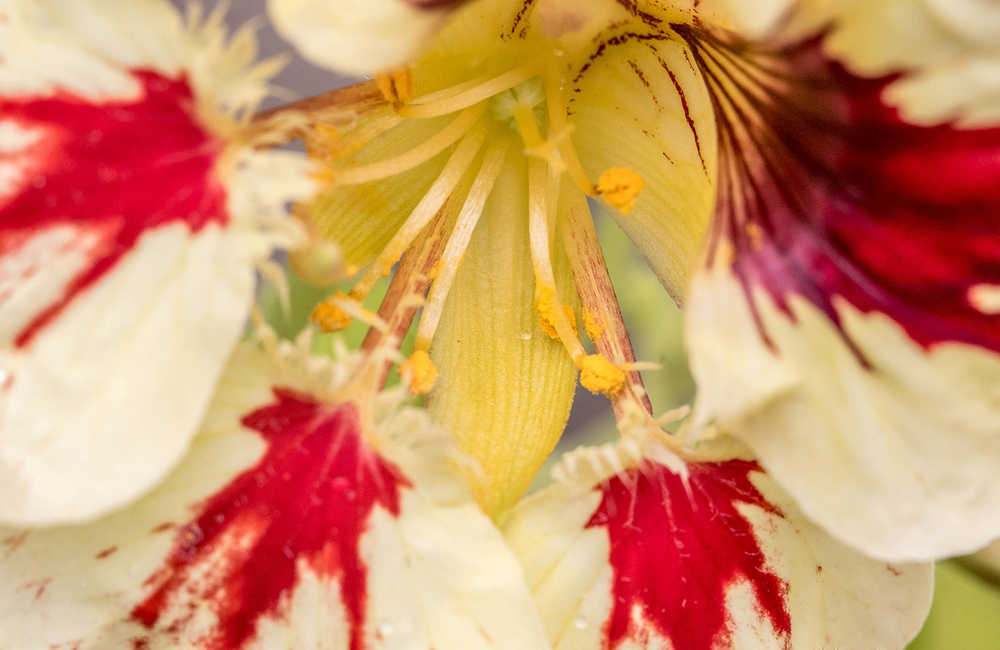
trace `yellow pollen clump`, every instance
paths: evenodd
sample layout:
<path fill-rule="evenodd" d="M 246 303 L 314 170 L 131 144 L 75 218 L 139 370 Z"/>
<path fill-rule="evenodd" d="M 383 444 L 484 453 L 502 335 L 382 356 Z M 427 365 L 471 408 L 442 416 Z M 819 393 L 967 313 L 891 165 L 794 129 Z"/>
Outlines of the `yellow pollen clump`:
<path fill-rule="evenodd" d="M 633 208 L 637 198 L 644 186 L 644 182 L 641 176 L 632 169 L 617 167 L 609 169 L 602 173 L 598 181 L 597 188 L 598 193 L 611 205 L 624 214 L 628 214 Z"/>
<path fill-rule="evenodd" d="M 334 157 L 340 135 L 339 130 L 334 126 L 322 123 L 318 123 L 313 126 L 311 130 L 306 133 L 304 140 L 307 152 L 310 158 L 322 161 L 326 161 Z"/>
<path fill-rule="evenodd" d="M 549 287 L 542 287 L 536 293 L 535 304 L 539 317 L 539 325 L 544 334 L 549 337 L 554 339 L 558 338 L 558 334 L 555 324 L 555 293 L 553 289 Z M 565 303 L 560 303 L 570 325 L 575 333 L 577 329 L 575 314 L 571 306 Z"/>
<path fill-rule="evenodd" d="M 401 366 L 401 373 L 404 377 L 408 377 L 410 391 L 415 395 L 426 394 L 433 388 L 437 377 L 437 370 L 428 353 L 423 350 L 416 350 Z"/>
<path fill-rule="evenodd" d="M 341 331 L 347 328 L 351 322 L 352 318 L 346 311 L 334 303 L 332 299 L 318 303 L 311 314 L 311 319 L 316 326 L 325 332 L 334 332 Z M 335 297 L 341 299 L 350 299 L 342 292 L 338 292 Z"/>
<path fill-rule="evenodd" d="M 605 330 L 604 326 L 599 319 L 584 307 L 583 314 L 583 320 L 588 337 L 593 341 L 595 341 L 601 337 Z"/>
<path fill-rule="evenodd" d="M 389 102 L 396 106 L 401 106 L 411 98 L 413 90 L 413 79 L 411 70 L 407 67 L 402 67 L 377 75 L 375 80 L 378 88 L 385 99 Z"/>
<path fill-rule="evenodd" d="M 593 393 L 601 393 L 611 398 L 623 389 L 625 381 L 625 373 L 605 357 L 599 354 L 592 354 L 583 358 L 580 363 L 580 383 Z"/>

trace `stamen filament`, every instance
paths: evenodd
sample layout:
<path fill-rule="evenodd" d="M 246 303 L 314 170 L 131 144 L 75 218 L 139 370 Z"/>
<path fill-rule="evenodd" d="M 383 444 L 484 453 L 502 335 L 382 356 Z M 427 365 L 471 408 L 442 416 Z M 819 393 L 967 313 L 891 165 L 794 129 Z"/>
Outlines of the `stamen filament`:
<path fill-rule="evenodd" d="M 594 329 L 593 342 L 597 351 L 615 363 L 618 368 L 625 371 L 625 389 L 609 396 L 616 414 L 620 418 L 626 410 L 626 403 L 631 402 L 651 414 L 651 405 L 638 370 L 647 368 L 646 364 L 636 363 L 634 353 L 608 272 L 589 208 L 584 196 L 570 188 L 562 193 L 560 215 L 563 225 L 563 243 L 569 259 L 579 297 L 584 309 L 600 327 Z"/>
<path fill-rule="evenodd" d="M 539 298 L 552 301 L 550 313 L 551 323 L 562 343 L 573 360 L 578 366 L 587 355 L 562 307 L 556 286 L 555 277 L 551 261 L 549 206 L 552 192 L 550 188 L 557 180 L 552 174 L 548 165 L 544 161 L 532 159 L 529 163 L 529 240 L 533 266 L 536 279 L 536 302 Z"/>
<path fill-rule="evenodd" d="M 382 387 L 393 364 L 392 357 L 398 353 L 398 349 L 420 305 L 420 300 L 430 283 L 429 271 L 441 254 L 444 243 L 444 230 L 448 219 L 441 212 L 411 245 L 401 260 L 377 313 L 388 324 L 388 330 L 384 332 L 374 328 L 370 329 L 362 344 L 362 349 L 368 356 L 382 348 L 388 348 L 379 356 L 385 360 L 378 374 L 378 388 Z"/>
<path fill-rule="evenodd" d="M 430 118 L 450 114 L 482 102 L 498 94 L 522 84 L 538 74 L 537 66 L 532 63 L 513 69 L 493 78 L 484 81 L 464 84 L 444 91 L 445 95 L 436 93 L 411 102 L 398 110 L 399 114 L 406 118 Z"/>
<path fill-rule="evenodd" d="M 596 192 L 586 172 L 583 167 L 570 135 L 572 131 L 572 125 L 568 123 L 568 114 L 562 87 L 564 83 L 563 75 L 558 66 L 558 60 L 554 57 L 549 60 L 545 75 L 546 103 L 548 111 L 550 134 L 556 134 L 559 153 L 566 168 L 566 172 L 583 193 L 588 196 L 595 196 Z"/>
<path fill-rule="evenodd" d="M 483 127 L 478 127 L 467 134 L 449 158 L 440 174 L 406 220 L 374 262 L 364 273 L 350 293 L 351 297 L 361 301 L 366 297 L 381 275 L 387 274 L 423 229 L 439 211 L 453 191 L 475 157 L 485 138 L 486 132 Z"/>
<path fill-rule="evenodd" d="M 420 165 L 437 155 L 462 138 L 477 122 L 485 110 L 485 105 L 480 104 L 467 109 L 440 131 L 427 140 L 406 152 L 395 157 L 352 168 L 332 170 L 332 182 L 337 185 L 351 185 L 367 183 L 403 173 Z"/>
<path fill-rule="evenodd" d="M 324 161 L 329 162 L 349 157 L 362 149 L 377 137 L 396 127 L 403 120 L 398 115 L 392 113 L 371 119 L 342 135 L 334 129 L 320 125 L 306 138 L 307 148 L 312 156 Z"/>
<path fill-rule="evenodd" d="M 458 270 L 461 258 L 469 244 L 474 230 L 482 214 L 487 200 L 502 169 L 506 153 L 506 144 L 492 145 L 484 155 L 484 160 L 462 207 L 443 254 L 438 262 L 439 273 L 432 286 L 419 323 L 415 343 L 415 350 L 428 350 L 441 317 L 446 299 Z"/>

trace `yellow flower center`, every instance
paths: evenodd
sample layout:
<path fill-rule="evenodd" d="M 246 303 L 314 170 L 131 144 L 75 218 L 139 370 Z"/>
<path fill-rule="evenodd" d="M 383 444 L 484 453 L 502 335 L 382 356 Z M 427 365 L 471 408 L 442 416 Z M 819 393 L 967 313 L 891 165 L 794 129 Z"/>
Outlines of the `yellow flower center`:
<path fill-rule="evenodd" d="M 312 318 L 320 328 L 329 331 L 342 330 L 351 322 L 343 303 L 364 301 L 380 276 L 388 273 L 434 218 L 477 160 L 479 167 L 440 257 L 434 263 L 433 281 L 418 325 L 415 349 L 421 355 L 406 362 L 412 371 L 411 389 L 421 393 L 430 391 L 435 373 L 427 353 L 441 317 L 446 298 L 472 234 L 507 156 L 511 155 L 508 137 L 497 137 L 498 133 L 514 131 L 519 137 L 528 161 L 528 202 L 530 249 L 536 284 L 536 305 L 543 334 L 559 340 L 580 370 L 587 386 L 610 396 L 620 390 L 625 374 L 603 355 L 588 355 L 579 338 L 574 310 L 559 298 L 552 265 L 550 237 L 555 228 L 555 205 L 561 177 L 567 176 L 582 196 L 602 198 L 624 214 L 632 209 L 644 183 L 636 172 L 621 166 L 607 170 L 594 185 L 585 171 L 572 141 L 573 125 L 569 120 L 563 89 L 565 84 L 555 53 L 485 79 L 471 80 L 421 97 L 411 98 L 413 80 L 409 70 L 397 70 L 375 80 L 386 102 L 394 106 L 394 115 L 372 120 L 365 133 L 347 134 L 320 125 L 309 138 L 313 155 L 327 163 L 326 179 L 333 185 L 347 186 L 373 182 L 412 170 L 451 148 L 450 156 L 435 181 L 369 268 L 362 274 L 348 295 L 339 295 L 317 307 Z M 345 153 L 405 120 L 422 120 L 451 117 L 440 130 L 403 153 L 367 164 L 347 166 L 340 163 Z M 601 328 L 590 327 L 588 333 L 599 332 Z"/>

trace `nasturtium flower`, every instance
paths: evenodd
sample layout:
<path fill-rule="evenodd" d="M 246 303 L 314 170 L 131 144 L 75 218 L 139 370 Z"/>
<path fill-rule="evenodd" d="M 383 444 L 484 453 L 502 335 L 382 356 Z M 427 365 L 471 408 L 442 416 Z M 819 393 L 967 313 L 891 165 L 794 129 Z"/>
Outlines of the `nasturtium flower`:
<path fill-rule="evenodd" d="M 245 31 L 228 44 L 219 17 L 191 13 L 187 24 L 158 0 L 118 7 L 110 0 L 89 0 L 59 12 L 55 2 L 9 2 L 0 15 L 0 76 L 1 264 L 6 274 L 0 306 L 19 318 L 4 346 L 3 452 L 24 464 L 5 481 L 30 480 L 32 501 L 1 483 L 14 502 L 0 538 L 0 646 L 106 648 L 563 648 L 904 646 L 927 613 L 932 567 L 871 559 L 814 524 L 738 442 L 721 437 L 687 449 L 651 413 L 591 219 L 591 198 L 606 204 L 680 300 L 712 217 L 719 166 L 717 103 L 695 55 L 719 9 L 627 3 L 471 3 L 449 17 L 444 3 L 394 1 L 351 4 L 355 16 L 317 10 L 306 42 L 353 25 L 370 37 L 373 24 L 400 28 L 399 15 L 434 11 L 413 28 L 426 36 L 440 21 L 444 29 L 415 65 L 274 113 L 252 116 L 274 65 L 253 66 L 254 38 Z M 322 302 L 313 314 L 319 329 L 338 329 L 354 318 L 371 326 L 359 350 L 314 357 L 311 325 L 295 343 L 280 341 L 252 306 L 253 264 L 302 234 L 284 204 L 311 195 L 310 174 L 329 186 L 315 201 L 296 204 L 297 216 L 342 245 L 345 264 L 366 267 L 350 292 Z M 565 423 L 577 372 L 583 385 L 610 398 L 624 439 L 617 445 L 574 453 L 562 463 L 556 486 L 516 505 Z M 301 133 L 319 166 L 265 148 Z M 309 15 L 303 3 L 278 1 L 274 13 L 287 30 Z M 383 272 L 394 276 L 376 315 L 361 303 Z M 422 306 L 413 353 L 403 357 L 400 342 Z M 233 347 L 248 313 L 254 315 L 254 340 Z M 29 78 L 22 52 L 32 53 L 46 73 Z M 430 393 L 430 409 L 406 405 L 407 393 Z M 397 53 L 413 51 L 423 38 L 403 39 Z M 403 385 L 383 388 L 396 365 Z"/>
<path fill-rule="evenodd" d="M 381 274 L 388 271 L 427 225 L 439 218 L 445 228 L 416 335 L 416 352 L 428 355 L 438 372 L 428 403 L 433 416 L 459 438 L 462 448 L 481 463 L 476 492 L 487 511 L 501 514 L 522 495 L 564 428 L 579 370 L 582 384 L 619 402 L 645 399 L 592 225 L 588 196 L 608 204 L 679 298 L 711 212 L 715 138 L 710 103 L 694 70 L 684 64 L 684 43 L 666 38 L 623 43 L 594 56 L 590 39 L 611 19 L 634 22 L 628 8 L 586 2 L 586 39 L 575 33 L 549 35 L 534 10 L 521 12 L 512 3 L 473 3 L 458 10 L 412 69 L 386 74 L 354 90 L 356 119 L 344 125 L 320 126 L 306 140 L 312 152 L 327 164 L 328 189 L 307 208 L 318 230 L 339 244 L 348 263 L 367 268 L 345 300 L 361 301 Z M 333 329 L 346 323 L 342 309 L 330 304 L 317 308 L 316 323 Z M 597 349 L 589 352 L 579 338 L 585 330 Z M 380 88 L 381 105 L 360 90 Z M 271 4 L 281 26 L 286 3 Z M 302 46 L 309 55 L 319 44 Z"/>
<path fill-rule="evenodd" d="M 828 0 L 576 2 L 540 0 L 533 2 L 467 2 L 460 6 L 408 67 L 384 72 L 340 101 L 357 119 L 334 126 L 320 124 L 308 139 L 312 154 L 326 162 L 328 190 L 307 209 L 320 230 L 342 245 L 349 261 L 365 271 L 350 294 L 317 310 L 317 322 L 333 328 L 345 321 L 344 301 L 358 300 L 435 217 L 448 229 L 417 333 L 417 352 L 428 352 L 437 372 L 428 408 L 485 468 L 477 493 L 489 512 L 502 512 L 517 499 L 560 433 L 571 400 L 571 376 L 612 397 L 617 410 L 645 399 L 589 223 L 587 196 L 602 202 L 637 245 L 668 291 L 686 306 L 687 339 L 698 390 L 691 432 L 692 445 L 727 434 L 743 440 L 807 515 L 843 541 L 882 559 L 901 562 L 969 551 L 999 535 L 1000 387 L 1000 193 L 997 9 L 981 2 Z M 286 0 L 272 0 L 272 12 L 305 53 L 322 62 L 321 26 L 283 22 Z M 575 330 L 582 320 L 597 351 L 588 355 Z"/>
<path fill-rule="evenodd" d="M 251 341 L 237 346 L 200 430 L 184 460 L 156 490 L 125 509 L 81 525 L 0 531 L 0 576 L 7 587 L 0 596 L 0 647 L 286 649 L 438 648 L 531 650 L 546 648 L 544 632 L 517 561 L 497 529 L 474 500 L 457 467 L 462 461 L 451 438 L 418 409 L 403 406 L 405 389 L 377 392 L 372 386 L 384 357 L 344 352 L 338 360 L 312 357 L 300 346 L 277 340 L 265 330 L 263 349 Z"/>
<path fill-rule="evenodd" d="M 229 352 L 241 334 L 253 300 L 255 263 L 266 261 L 273 248 L 289 246 L 301 238 L 301 229 L 286 213 L 286 203 L 314 192 L 309 163 L 302 155 L 256 149 L 277 126 L 248 121 L 258 103 L 271 92 L 267 81 L 282 65 L 276 60 L 257 62 L 253 31 L 244 30 L 228 41 L 220 14 L 189 13 L 186 21 L 166 2 L 6 0 L 0 3 L 0 495 L 0 523 L 26 525 L 83 520 L 123 504 L 155 485 L 182 456 L 200 421 Z"/>

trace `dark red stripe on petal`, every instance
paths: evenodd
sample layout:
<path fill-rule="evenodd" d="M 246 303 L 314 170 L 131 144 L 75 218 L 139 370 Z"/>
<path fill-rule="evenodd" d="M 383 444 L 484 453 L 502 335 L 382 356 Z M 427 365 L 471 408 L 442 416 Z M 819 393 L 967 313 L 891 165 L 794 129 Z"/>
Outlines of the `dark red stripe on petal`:
<path fill-rule="evenodd" d="M 728 587 L 746 579 L 756 597 L 759 613 L 783 639 L 789 636 L 792 623 L 784 602 L 788 586 L 768 569 L 768 561 L 758 543 L 752 525 L 736 510 L 739 504 L 752 505 L 780 515 L 749 481 L 749 472 L 760 471 L 756 464 L 734 460 L 724 463 L 691 465 L 687 483 L 664 466 L 648 461 L 639 469 L 630 470 L 598 486 L 603 498 L 587 525 L 606 528 L 610 543 L 610 562 L 613 572 L 612 612 L 604 630 L 609 648 L 615 648 L 628 639 L 644 645 L 653 633 L 669 640 L 674 648 L 689 650 L 709 650 L 726 645 L 731 632 L 725 596 Z M 632 615 L 637 607 L 652 629 L 643 628 Z"/>
<path fill-rule="evenodd" d="M 356 408 L 350 404 L 328 406 L 286 389 L 275 389 L 276 402 L 244 417 L 243 424 L 261 434 L 268 447 L 261 459 L 200 505 L 197 517 L 178 531 L 174 548 L 161 569 L 149 578 L 150 594 L 132 610 L 132 619 L 160 633 L 182 639 L 194 611 L 202 603 L 209 602 L 219 622 L 199 647 L 224 650 L 240 648 L 253 639 L 258 622 L 262 618 L 282 616 L 298 580 L 298 564 L 305 562 L 317 575 L 337 580 L 350 632 L 350 650 L 362 650 L 367 570 L 358 548 L 373 509 L 378 505 L 393 515 L 399 515 L 401 489 L 410 485 L 400 471 L 363 442 Z"/>
<path fill-rule="evenodd" d="M 885 88 L 905 75 L 862 79 L 823 54 L 821 36 L 775 50 L 727 42 L 707 33 L 676 26 L 689 43 L 714 99 L 720 134 L 719 197 L 713 235 L 713 256 L 723 240 L 733 245 L 732 267 L 748 289 L 763 286 L 790 317 L 789 296 L 804 296 L 839 326 L 833 298 L 840 295 L 861 312 L 884 312 L 902 326 L 913 340 L 926 347 L 945 341 L 969 343 L 1000 352 L 1000 315 L 980 312 L 969 300 L 969 290 L 976 285 L 1000 285 L 1000 128 L 960 129 L 953 125 L 921 126 L 906 122 L 899 110 L 885 103 Z"/>
<path fill-rule="evenodd" d="M 82 292 L 100 280 L 149 230 L 179 221 L 195 232 L 210 223 L 227 223 L 225 189 L 212 172 L 224 144 L 200 124 L 190 86 L 184 76 L 173 80 L 146 69 L 132 72 L 142 91 L 137 99 L 94 102 L 62 90 L 46 97 L 0 97 L 0 122 L 10 122 L 41 136 L 30 149 L 31 162 L 24 167 L 30 177 L 19 185 L 20 192 L 0 202 L 0 255 L 8 254 L 35 235 L 61 225 L 70 225 L 85 233 L 98 235 L 98 244 L 88 250 L 89 263 L 69 283 L 62 297 L 43 308 L 17 336 L 16 345 L 24 346 Z M 44 259 L 38 263 L 44 273 Z"/>

